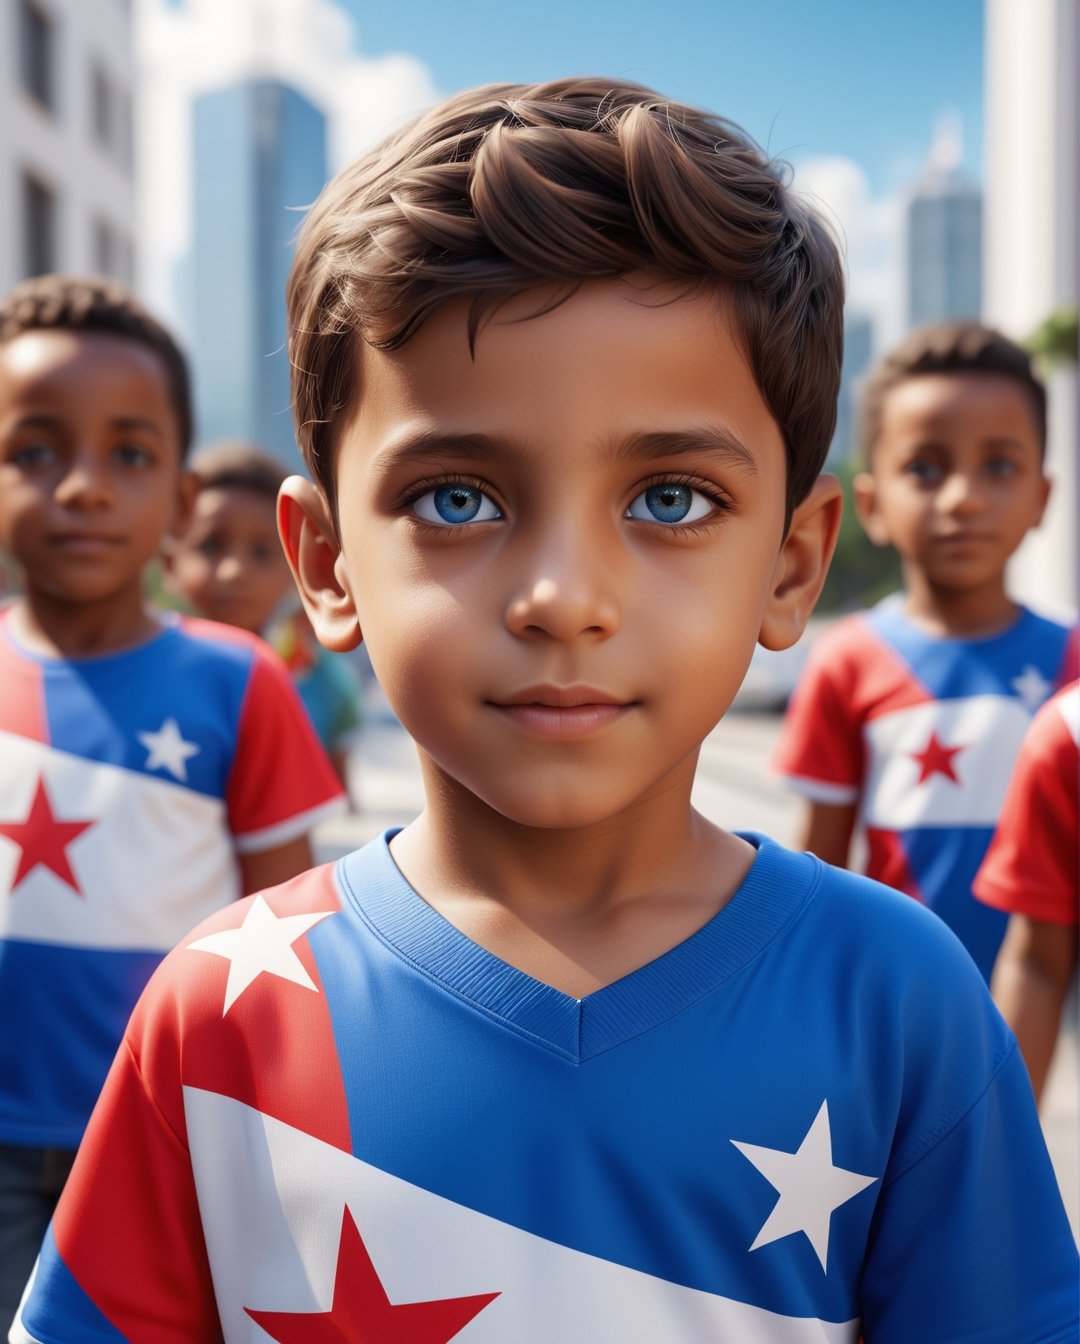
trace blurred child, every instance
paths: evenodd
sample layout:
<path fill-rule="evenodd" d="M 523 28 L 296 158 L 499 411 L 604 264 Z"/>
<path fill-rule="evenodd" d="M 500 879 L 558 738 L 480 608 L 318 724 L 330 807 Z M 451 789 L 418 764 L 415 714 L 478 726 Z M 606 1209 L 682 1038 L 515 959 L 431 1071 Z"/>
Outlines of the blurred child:
<path fill-rule="evenodd" d="M 829 862 L 846 866 L 856 822 L 865 830 L 868 874 L 921 900 L 950 925 L 988 979 L 1007 918 L 974 899 L 971 885 L 996 825 L 1012 765 L 1031 716 L 1055 686 L 1066 652 L 1067 628 L 1013 602 L 1006 587 L 1006 563 L 1030 529 L 1040 522 L 1051 486 L 1043 473 L 1046 395 L 1025 352 L 997 331 L 962 321 L 918 330 L 876 366 L 864 388 L 862 442 L 869 469 L 855 480 L 855 504 L 873 542 L 894 545 L 903 560 L 904 592 L 830 629 L 816 644 L 790 707 L 775 763 L 808 801 L 799 844 Z"/>
<path fill-rule="evenodd" d="M 997 829 L 974 886 L 977 897 L 1009 915 L 1009 923 L 992 978 L 993 997 L 1019 1040 L 1037 1100 L 1041 1097 L 1057 1038 L 1063 1006 L 1078 960 L 1077 925 L 1080 918 L 1080 781 L 1080 753 L 1080 682 L 1072 682 L 1039 710 L 1026 734 L 1014 768 Z"/>
<path fill-rule="evenodd" d="M 894 892 L 753 835 L 733 835 L 695 813 L 690 800 L 700 743 L 733 701 L 758 639 L 777 649 L 796 641 L 819 593 L 840 517 L 836 482 L 815 480 L 832 434 L 841 344 L 842 268 L 833 242 L 760 152 L 731 124 L 621 81 L 584 79 L 470 90 L 437 107 L 340 175 L 311 211 L 290 278 L 288 323 L 297 433 L 316 482 L 293 476 L 282 489 L 282 536 L 319 638 L 339 651 L 365 640 L 388 700 L 418 744 L 428 806 L 407 828 L 209 920 L 167 963 L 138 1008 L 45 1246 L 16 1340 L 385 1340 L 506 1344 L 865 1340 L 870 1344 L 1066 1340 L 1074 1327 L 1076 1255 L 1020 1058 L 973 965 L 935 918 Z"/>
<path fill-rule="evenodd" d="M 276 520 L 277 494 L 286 474 L 276 459 L 245 442 L 223 442 L 198 452 L 192 464 L 198 487 L 190 525 L 168 543 L 166 558 L 172 588 L 199 614 L 264 636 L 288 666 L 303 703 L 339 777 L 345 785 L 349 743 L 361 723 L 359 687 L 343 660 L 318 646 L 306 617 L 295 611 L 296 591 L 278 534 Z"/>
<path fill-rule="evenodd" d="M 341 806 L 340 791 L 281 664 L 259 642 L 224 627 L 161 616 L 143 602 L 143 573 L 167 530 L 186 521 L 192 492 L 182 464 L 192 429 L 187 369 L 173 339 L 127 292 L 109 282 L 47 275 L 19 284 L 0 305 L 0 544 L 18 568 L 23 594 L 0 614 L 0 1317 L 11 1319 L 68 1168 L 132 1007 L 157 963 L 195 922 L 242 894 L 310 867 L 309 832 L 314 821 Z"/>

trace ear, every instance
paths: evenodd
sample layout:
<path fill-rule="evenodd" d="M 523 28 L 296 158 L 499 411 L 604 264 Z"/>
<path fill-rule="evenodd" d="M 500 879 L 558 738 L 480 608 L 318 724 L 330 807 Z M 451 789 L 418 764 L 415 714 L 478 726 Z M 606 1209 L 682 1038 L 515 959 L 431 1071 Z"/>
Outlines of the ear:
<path fill-rule="evenodd" d="M 281 487 L 278 499 L 278 526 L 282 544 L 306 612 L 320 642 L 328 649 L 340 652 L 355 648 L 362 640 L 356 608 L 328 506 L 321 492 L 312 482 L 301 476 L 290 476 Z"/>
<path fill-rule="evenodd" d="M 198 489 L 198 479 L 192 471 L 181 470 L 178 477 L 172 520 L 167 534 L 172 537 L 181 537 L 188 529 L 191 523 Z"/>
<path fill-rule="evenodd" d="M 1041 493 L 1037 508 L 1036 514 L 1032 523 L 1032 527 L 1040 526 L 1053 491 L 1054 480 L 1044 474 L 1041 483 Z"/>
<path fill-rule="evenodd" d="M 880 547 L 889 546 L 891 542 L 884 520 L 881 515 L 878 505 L 877 483 L 873 475 L 867 471 L 856 474 L 852 482 L 852 491 L 856 514 L 863 529 L 873 544 Z"/>
<path fill-rule="evenodd" d="M 821 475 L 816 481 L 808 497 L 794 510 L 789 528 L 778 555 L 759 635 L 759 642 L 766 648 L 776 650 L 788 648 L 799 639 L 821 591 L 836 543 L 842 511 L 842 493 L 839 481 L 832 475 Z"/>

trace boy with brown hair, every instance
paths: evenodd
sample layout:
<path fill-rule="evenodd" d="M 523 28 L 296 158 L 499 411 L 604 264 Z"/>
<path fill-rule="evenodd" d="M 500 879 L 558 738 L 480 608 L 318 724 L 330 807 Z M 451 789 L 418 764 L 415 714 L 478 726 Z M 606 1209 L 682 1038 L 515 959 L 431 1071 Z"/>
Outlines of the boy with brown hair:
<path fill-rule="evenodd" d="M 316 818 L 339 807 L 340 791 L 280 663 L 258 642 L 222 626 L 157 614 L 144 600 L 143 576 L 167 529 L 184 521 L 192 496 L 183 461 L 192 429 L 186 362 L 171 336 L 123 289 L 106 281 L 45 275 L 18 285 L 0 305 L 0 546 L 18 566 L 22 595 L 0 613 L 0 1319 L 6 1332 L 131 1009 L 157 963 L 193 924 L 236 897 L 309 868 L 308 832 Z"/>
<path fill-rule="evenodd" d="M 204 925 L 172 959 L 138 1009 L 69 1195 L 59 1210 L 15 1339 L 515 1341 L 850 1340 L 1067 1340 L 1072 1330 L 1075 1254 L 1015 1045 L 954 939 L 911 901 L 754 835 L 734 836 L 694 813 L 689 800 L 700 742 L 731 703 L 758 639 L 779 648 L 797 639 L 822 583 L 840 512 L 835 482 L 814 483 L 832 431 L 843 292 L 835 246 L 736 127 L 631 84 L 583 79 L 471 90 L 439 106 L 338 177 L 315 206 L 300 242 L 288 296 L 296 420 L 316 484 L 293 477 L 282 494 L 282 534 L 320 639 L 338 650 L 365 639 L 388 698 L 419 746 L 428 806 L 413 825 Z"/>
<path fill-rule="evenodd" d="M 1046 395 L 1025 351 L 998 332 L 974 322 L 953 322 L 917 330 L 872 370 L 863 393 L 861 439 L 869 467 L 854 482 L 856 508 L 872 541 L 898 549 L 905 588 L 870 611 L 844 619 L 818 640 L 790 706 L 775 763 L 807 801 L 800 845 L 828 862 L 845 867 L 857 823 L 865 833 L 868 875 L 922 900 L 952 927 L 988 980 L 1005 927 L 1005 916 L 975 900 L 971 886 L 996 825 L 1014 760 L 1031 717 L 1060 679 L 1069 628 L 1016 604 L 1007 591 L 1006 562 L 1041 518 L 1051 486 L 1043 471 L 1046 428 Z"/>

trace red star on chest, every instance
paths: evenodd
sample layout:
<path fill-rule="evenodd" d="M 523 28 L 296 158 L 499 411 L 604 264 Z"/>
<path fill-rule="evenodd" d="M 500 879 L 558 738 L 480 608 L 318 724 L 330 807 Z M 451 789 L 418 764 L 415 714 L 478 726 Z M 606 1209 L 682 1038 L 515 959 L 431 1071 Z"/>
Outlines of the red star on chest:
<path fill-rule="evenodd" d="M 81 834 L 95 824 L 94 820 L 60 820 L 55 816 L 42 775 L 39 779 L 29 813 L 24 822 L 0 822 L 0 836 L 6 837 L 20 847 L 21 856 L 12 884 L 12 892 L 30 872 L 39 865 L 48 868 L 77 894 L 82 895 L 67 857 L 66 848 Z"/>
<path fill-rule="evenodd" d="M 958 785 L 960 781 L 953 767 L 953 758 L 961 751 L 965 749 L 965 744 L 950 747 L 942 743 L 937 736 L 936 731 L 932 730 L 929 741 L 921 752 L 911 754 L 913 759 L 919 764 L 920 772 L 917 783 L 921 784 L 929 780 L 936 774 L 940 774 Z"/>
<path fill-rule="evenodd" d="M 246 1313 L 279 1344 L 446 1344 L 499 1294 L 495 1293 L 404 1304 L 391 1304 L 347 1206 L 343 1215 L 332 1306 L 330 1312 L 298 1313 L 245 1309 Z"/>

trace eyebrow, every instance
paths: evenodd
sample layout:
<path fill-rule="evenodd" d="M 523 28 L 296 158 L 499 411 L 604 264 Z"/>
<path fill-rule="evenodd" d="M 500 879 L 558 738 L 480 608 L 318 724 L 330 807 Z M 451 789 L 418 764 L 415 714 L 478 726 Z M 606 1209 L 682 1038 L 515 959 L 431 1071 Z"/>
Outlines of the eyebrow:
<path fill-rule="evenodd" d="M 683 431 L 654 431 L 635 434 L 617 443 L 611 455 L 616 462 L 628 462 L 704 454 L 751 475 L 757 475 L 757 462 L 751 450 L 732 431 L 716 426 L 705 426 Z M 379 457 L 376 465 L 384 469 L 406 462 L 437 462 L 448 457 L 469 461 L 497 461 L 512 462 L 515 456 L 514 446 L 510 441 L 484 434 L 450 434 L 436 430 L 421 430 L 403 436 L 386 447 Z"/>
<path fill-rule="evenodd" d="M 149 417 L 133 416 L 122 416 L 113 419 L 110 424 L 113 428 L 123 431 L 139 430 L 148 431 L 159 437 L 163 434 L 158 423 Z M 14 425 L 18 429 L 28 427 L 63 427 L 65 423 L 64 417 L 39 412 L 19 416 Z"/>

